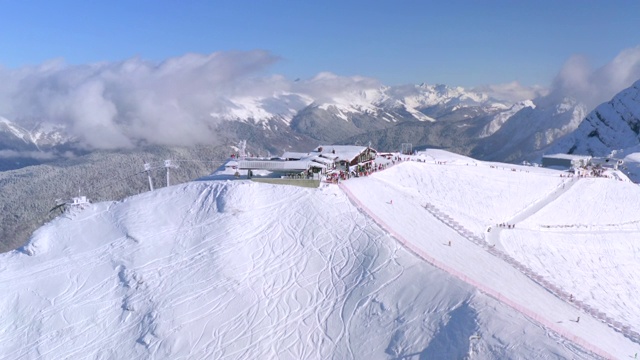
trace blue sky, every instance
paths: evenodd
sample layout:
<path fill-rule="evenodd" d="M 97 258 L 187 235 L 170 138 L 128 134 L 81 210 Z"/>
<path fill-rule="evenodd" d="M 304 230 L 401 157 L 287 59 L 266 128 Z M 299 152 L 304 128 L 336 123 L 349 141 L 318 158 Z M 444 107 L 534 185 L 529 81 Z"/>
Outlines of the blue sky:
<path fill-rule="evenodd" d="M 594 67 L 603 66 L 623 50 L 640 45 L 640 1 L 382 1 L 280 1 L 276 0 L 252 1 L 105 1 L 68 0 L 64 1 L 0 0 L 0 65 L 12 69 L 61 58 L 68 64 L 79 64 L 118 61 L 136 57 L 157 62 L 193 52 L 204 54 L 220 51 L 263 49 L 280 58 L 266 71 L 284 75 L 290 79 L 311 77 L 319 72 L 328 71 L 344 76 L 359 75 L 372 77 L 390 85 L 421 82 L 471 86 L 517 81 L 524 85 L 548 86 L 568 58 L 575 54 L 585 55 Z"/>

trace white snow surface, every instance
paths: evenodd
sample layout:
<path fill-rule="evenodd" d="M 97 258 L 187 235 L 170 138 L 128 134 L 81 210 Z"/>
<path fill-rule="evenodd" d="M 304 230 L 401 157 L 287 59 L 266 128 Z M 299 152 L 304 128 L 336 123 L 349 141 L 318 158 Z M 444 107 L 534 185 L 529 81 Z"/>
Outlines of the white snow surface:
<path fill-rule="evenodd" d="M 4 127 L 16 137 L 21 139 L 26 142 L 28 141 L 26 140 L 31 138 L 31 137 L 28 131 L 5 118 L 4 117 L 0 116 L 0 130 L 3 126 Z"/>
<path fill-rule="evenodd" d="M 628 358 L 640 351 L 640 342 L 622 334 L 640 331 L 640 308 L 636 295 L 640 289 L 640 205 L 633 201 L 640 190 L 636 184 L 612 178 L 568 178 L 553 170 L 483 162 L 442 151 L 428 150 L 408 161 L 372 175 L 314 189 L 256 183 L 244 180 L 217 180 L 197 181 L 149 192 L 117 202 L 100 203 L 71 211 L 40 228 L 22 250 L 0 255 L 0 311 L 0 359 L 126 358 L 215 359 L 281 358 L 286 359 L 503 359 Z M 544 286 L 551 284 L 573 296 L 570 302 Z M 603 322 L 584 310 L 584 305 L 608 315 Z M 513 230 L 494 226 L 502 222 L 517 225 Z M 617 331 L 607 322 L 618 321 Z M 532 280 L 531 274 L 539 274 L 543 279 Z M 526 267 L 516 269 L 514 260 Z"/>
<path fill-rule="evenodd" d="M 224 108 L 216 112 L 212 112 L 209 116 L 226 120 L 236 120 L 245 122 L 252 121 L 258 123 L 265 123 L 272 119 L 280 119 L 288 124 L 298 111 L 311 104 L 314 100 L 303 94 L 294 94 L 287 92 L 275 93 L 270 97 L 251 97 L 247 96 L 228 99 Z"/>
<path fill-rule="evenodd" d="M 517 103 L 511 106 L 508 110 L 500 112 L 494 116 L 492 120 L 485 127 L 479 136 L 481 138 L 490 136 L 491 135 L 500 129 L 500 127 L 514 115 L 519 111 L 526 107 L 534 109 L 536 107 L 532 100 L 524 100 Z"/>
<path fill-rule="evenodd" d="M 508 159 L 512 161 L 520 161 L 524 160 L 539 162 L 543 153 L 558 153 L 567 151 L 551 150 L 556 141 L 560 141 L 566 135 L 577 129 L 585 117 L 586 109 L 584 105 L 571 98 L 558 99 L 552 96 L 538 98 L 533 100 L 534 106 L 523 106 L 514 114 L 506 119 L 501 126 L 496 129 L 490 124 L 483 130 L 487 133 L 493 132 L 482 153 L 490 159 Z"/>
<path fill-rule="evenodd" d="M 600 105 L 586 115 L 577 128 L 552 146 L 552 152 L 570 152 L 578 154 L 587 154 L 597 156 L 607 156 L 612 150 L 625 151 L 631 154 L 631 149 L 639 147 L 640 143 L 639 133 L 640 129 L 640 79 L 630 87 L 618 93 L 609 101 Z"/>
<path fill-rule="evenodd" d="M 7 132 L 27 143 L 32 143 L 37 146 L 42 145 L 48 145 L 59 144 L 73 139 L 67 136 L 63 135 L 66 131 L 65 126 L 60 124 L 44 123 L 43 122 L 35 124 L 31 130 L 29 130 L 4 117 L 0 116 L 0 132 Z"/>
<path fill-rule="evenodd" d="M 210 113 L 210 117 L 226 120 L 234 120 L 267 124 L 270 120 L 277 119 L 289 124 L 299 111 L 310 105 L 329 112 L 346 121 L 351 121 L 351 116 L 364 114 L 376 116 L 389 122 L 398 122 L 396 111 L 402 110 L 407 112 L 418 121 L 436 121 L 419 110 L 433 106 L 441 105 L 459 108 L 474 106 L 483 106 L 497 111 L 509 109 L 509 105 L 491 98 L 486 94 L 458 87 L 450 87 L 443 85 L 431 85 L 425 84 L 417 85 L 385 86 L 373 81 L 369 81 L 357 77 L 353 79 L 354 83 L 339 85 L 340 78 L 330 73 L 325 73 L 303 83 L 291 91 L 283 91 L 264 96 L 250 96 L 223 98 L 219 107 Z M 329 84 L 335 88 L 329 93 L 314 91 L 317 82 Z"/>
<path fill-rule="evenodd" d="M 338 117 L 349 122 L 349 115 L 358 114 L 363 114 L 378 115 L 385 120 L 389 122 L 396 122 L 398 119 L 392 114 L 393 110 L 404 109 L 414 117 L 417 121 L 434 121 L 436 120 L 424 114 L 412 104 L 404 99 L 400 99 L 392 97 L 393 93 L 390 87 L 377 87 L 379 88 L 361 89 L 341 92 L 339 95 L 328 98 L 324 98 L 316 100 L 316 105 L 321 109 L 332 112 Z"/>

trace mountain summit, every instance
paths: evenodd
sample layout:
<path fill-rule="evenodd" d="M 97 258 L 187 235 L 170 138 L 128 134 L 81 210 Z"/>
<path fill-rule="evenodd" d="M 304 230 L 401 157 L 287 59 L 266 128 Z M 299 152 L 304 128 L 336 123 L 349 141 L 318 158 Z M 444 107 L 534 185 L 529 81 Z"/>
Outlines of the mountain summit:
<path fill-rule="evenodd" d="M 620 92 L 609 101 L 598 106 L 586 116 L 577 129 L 553 146 L 552 151 L 599 156 L 606 156 L 615 150 L 622 150 L 640 145 L 640 81 L 637 81 L 630 87 Z"/>

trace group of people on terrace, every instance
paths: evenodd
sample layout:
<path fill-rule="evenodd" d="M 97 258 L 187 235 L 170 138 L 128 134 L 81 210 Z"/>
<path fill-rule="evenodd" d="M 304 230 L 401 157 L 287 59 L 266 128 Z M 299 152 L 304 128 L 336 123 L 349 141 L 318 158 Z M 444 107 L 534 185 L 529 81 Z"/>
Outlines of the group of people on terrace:
<path fill-rule="evenodd" d="M 325 181 L 331 183 L 337 183 L 355 177 L 359 177 L 368 176 L 377 171 L 383 170 L 404 160 L 401 156 L 395 156 L 391 158 L 386 158 L 389 162 L 376 162 L 375 160 L 371 160 L 351 166 L 347 165 L 344 169 L 340 170 L 336 169 L 335 171 L 331 172 L 326 175 Z"/>

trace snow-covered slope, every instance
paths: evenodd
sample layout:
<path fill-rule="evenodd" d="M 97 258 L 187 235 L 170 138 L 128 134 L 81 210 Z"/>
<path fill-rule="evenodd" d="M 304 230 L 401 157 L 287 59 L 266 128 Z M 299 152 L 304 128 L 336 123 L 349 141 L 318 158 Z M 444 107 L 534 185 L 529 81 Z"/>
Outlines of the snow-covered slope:
<path fill-rule="evenodd" d="M 11 138 L 22 141 L 26 145 L 31 145 L 37 148 L 54 146 L 62 144 L 71 140 L 65 133 L 64 126 L 45 123 L 37 123 L 32 126 L 31 130 L 29 130 L 20 125 L 1 116 L 0 117 L 0 137 Z M 7 147 L 13 150 L 18 150 L 18 149 Z"/>
<path fill-rule="evenodd" d="M 324 94 L 305 93 L 303 87 L 299 93 L 290 93 L 276 94 L 272 97 L 266 98 L 246 98 L 230 99 L 225 110 L 210 115 L 224 119 L 246 121 L 250 119 L 257 121 L 262 121 L 275 117 L 282 117 L 288 122 L 297 113 L 309 105 L 326 111 L 330 111 L 339 118 L 348 121 L 350 117 L 365 114 L 377 115 L 387 121 L 394 122 L 405 120 L 402 116 L 421 121 L 433 121 L 435 119 L 426 115 L 421 111 L 436 107 L 451 112 L 461 108 L 480 107 L 492 108 L 496 111 L 508 108 L 507 104 L 491 98 L 486 94 L 466 90 L 460 87 L 448 87 L 444 85 L 430 85 L 426 84 L 397 86 L 392 87 L 372 84 L 368 86 L 361 85 L 357 87 L 337 88 L 330 94 Z M 318 78 L 310 79 L 308 83 L 339 81 L 337 76 L 330 74 L 324 74 Z"/>
<path fill-rule="evenodd" d="M 597 156 L 607 156 L 612 150 L 625 149 L 640 145 L 640 80 L 630 87 L 617 94 L 611 101 L 601 104 L 587 115 L 576 130 L 556 143 L 550 151 L 559 152 L 568 152 L 578 154 L 589 154 Z"/>
<path fill-rule="evenodd" d="M 320 82 L 325 83 L 340 82 L 340 78 L 332 74 L 322 74 L 297 87 L 300 92 L 277 93 L 270 97 L 245 97 L 226 100 L 220 110 L 210 113 L 212 117 L 228 120 L 263 122 L 273 119 L 281 119 L 288 125 L 294 117 L 307 116 L 314 113 L 314 118 L 333 118 L 349 122 L 356 122 L 360 119 L 367 117 L 393 123 L 409 120 L 418 121 L 436 121 L 433 117 L 426 115 L 424 111 L 430 111 L 435 114 L 452 112 L 465 108 L 484 108 L 491 112 L 507 109 L 508 105 L 491 98 L 486 94 L 466 90 L 460 87 L 451 88 L 444 85 L 410 85 L 390 87 L 377 84 L 362 84 L 341 88 L 334 83 L 335 90 L 331 93 L 317 93 L 312 90 L 314 84 Z"/>
<path fill-rule="evenodd" d="M 479 158 L 511 162 L 526 160 L 539 160 L 540 152 L 559 139 L 575 130 L 583 120 L 587 111 L 586 107 L 572 99 L 564 98 L 559 102 L 553 95 L 544 97 L 534 99 L 533 104 L 523 105 L 519 111 L 505 119 L 497 117 L 495 121 L 504 123 L 497 130 L 494 121 L 485 129 L 485 133 L 491 133 L 491 135 L 483 138 L 472 152 L 472 156 Z M 509 114 L 510 110 L 504 113 Z"/>
<path fill-rule="evenodd" d="M 461 233 L 423 207 L 428 203 L 472 233 L 517 258 L 558 285 L 570 289 L 574 296 L 638 330 L 634 297 L 640 287 L 634 276 L 640 270 L 634 244 L 639 242 L 634 203 L 615 200 L 636 195 L 638 188 L 622 181 L 581 179 L 571 184 L 556 171 L 479 162 L 442 151 L 431 150 L 416 157 L 426 162 L 406 162 L 366 178 L 348 180 L 341 188 L 330 184 L 314 189 L 268 185 L 243 181 L 201 181 L 162 189 L 116 202 L 95 204 L 59 218 L 38 230 L 24 249 L 0 256 L 0 311 L 10 318 L 0 323 L 0 359 L 57 358 L 227 358 L 350 359 L 425 358 L 522 359 L 597 358 L 593 350 L 623 358 L 640 350 L 640 345 L 554 295 L 487 249 L 464 238 Z M 597 193 L 616 197 L 605 218 L 570 213 L 564 207 L 598 201 Z M 567 243 L 576 230 L 583 238 L 561 252 L 555 252 L 557 238 Z M 486 227 L 502 222 L 517 222 L 517 229 L 487 232 Z M 627 235 L 602 242 L 591 241 L 616 228 Z M 454 271 L 453 275 L 424 261 L 424 253 Z M 524 301 L 529 313 L 525 317 L 517 306 Z M 608 268 L 598 266 L 605 250 Z M 577 262 L 580 271 L 567 271 L 567 267 Z M 526 255 L 511 246 L 528 246 Z M 497 299 L 490 289 L 495 288 L 505 298 Z M 615 284 L 616 293 L 606 291 L 607 284 Z M 416 254 L 410 252 L 397 241 L 405 242 Z M 614 266 L 617 260 L 624 260 L 624 266 Z M 574 225 L 551 229 L 549 225 Z"/>
<path fill-rule="evenodd" d="M 394 87 L 389 90 L 394 98 L 398 99 L 409 106 L 414 108 L 423 109 L 438 106 L 448 107 L 453 109 L 464 107 L 491 106 L 498 108 L 505 108 L 504 103 L 491 98 L 486 94 L 467 90 L 461 87 L 449 87 L 443 84 L 431 85 L 425 83 L 418 85 L 410 85 Z"/>
<path fill-rule="evenodd" d="M 272 119 L 281 119 L 285 124 L 289 124 L 291 120 L 296 113 L 313 102 L 311 98 L 303 94 L 296 94 L 285 92 L 277 93 L 270 97 L 249 97 L 249 96 L 227 99 L 224 106 L 222 106 L 220 110 L 210 113 L 210 116 L 223 120 L 248 122 L 249 121 L 260 123 L 266 122 Z"/>
<path fill-rule="evenodd" d="M 535 104 L 530 100 L 526 100 L 517 103 L 513 105 L 507 110 L 500 112 L 494 116 L 490 122 L 485 126 L 480 134 L 480 137 L 483 138 L 491 135 L 500 129 L 504 123 L 521 110 L 528 107 L 529 108 L 535 109 Z"/>
<path fill-rule="evenodd" d="M 302 110 L 291 120 L 291 127 L 297 132 L 327 142 L 344 142 L 355 136 L 369 137 L 368 141 L 373 140 L 372 146 L 387 149 L 396 148 L 403 142 L 415 142 L 406 134 L 399 134 L 394 127 L 409 122 L 419 123 L 426 128 L 436 121 L 441 121 L 452 126 L 458 126 L 449 121 L 468 120 L 501 112 L 508 109 L 508 105 L 492 98 L 485 94 L 468 91 L 460 87 L 452 88 L 442 85 L 427 85 L 423 84 L 389 87 L 381 86 L 362 89 L 349 89 L 338 91 L 334 94 L 316 99 L 313 104 Z M 387 140 L 375 141 L 378 137 L 371 133 L 389 131 L 389 137 L 382 136 Z"/>

